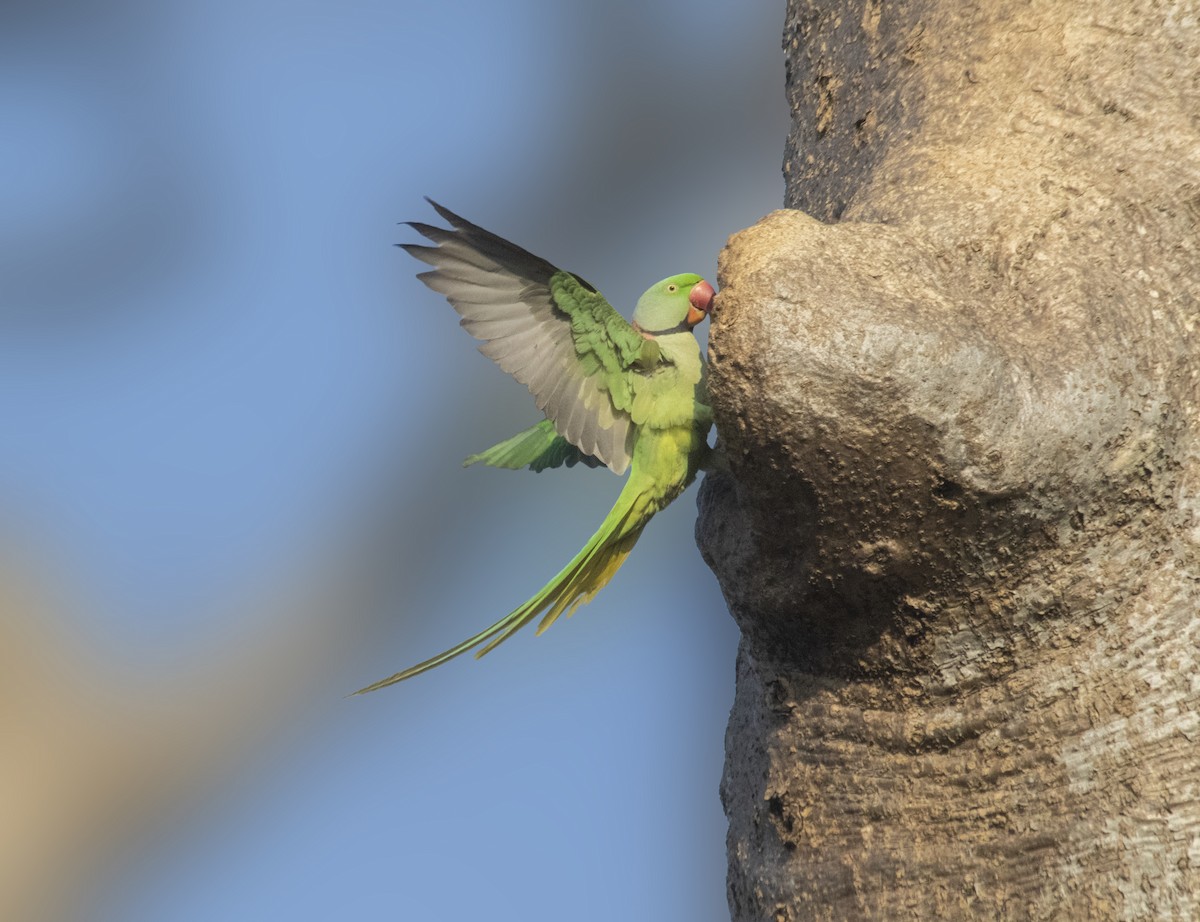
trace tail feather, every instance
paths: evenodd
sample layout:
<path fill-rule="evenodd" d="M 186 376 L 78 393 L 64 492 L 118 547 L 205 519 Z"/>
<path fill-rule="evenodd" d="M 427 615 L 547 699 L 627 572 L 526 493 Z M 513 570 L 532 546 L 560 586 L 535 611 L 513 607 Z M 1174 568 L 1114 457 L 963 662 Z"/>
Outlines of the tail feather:
<path fill-rule="evenodd" d="M 530 599 L 491 626 L 446 651 L 355 692 L 361 694 L 395 684 L 432 669 L 481 645 L 475 656 L 482 657 L 546 611 L 535 633 L 540 634 L 564 613 L 569 617 L 581 605 L 590 601 L 613 577 L 633 548 L 647 523 L 658 508 L 652 501 L 656 492 L 650 483 L 635 476 L 631 477 L 601 526 L 574 558 Z"/>
<path fill-rule="evenodd" d="M 628 556 L 643 530 L 639 527 L 635 532 L 611 544 L 603 556 L 595 555 L 578 571 L 570 586 L 560 595 L 558 601 L 542 618 L 534 634 L 540 635 L 564 613 L 568 618 L 582 605 L 588 603 L 612 578 Z"/>

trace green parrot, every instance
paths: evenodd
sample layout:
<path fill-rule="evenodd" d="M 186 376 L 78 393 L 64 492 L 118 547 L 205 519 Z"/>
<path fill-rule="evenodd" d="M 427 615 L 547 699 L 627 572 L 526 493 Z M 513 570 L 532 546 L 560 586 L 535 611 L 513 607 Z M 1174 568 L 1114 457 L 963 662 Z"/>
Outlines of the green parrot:
<path fill-rule="evenodd" d="M 481 657 L 541 615 L 538 634 L 591 599 L 607 584 L 631 551 L 650 519 L 683 492 L 706 461 L 712 417 L 705 386 L 705 366 L 692 329 L 709 314 L 715 292 L 711 284 L 694 274 L 674 275 L 656 283 L 638 299 L 632 322 L 626 321 L 590 283 L 469 222 L 429 199 L 449 229 L 412 221 L 409 225 L 435 245 L 401 244 L 409 254 L 434 268 L 417 276 L 430 288 L 444 295 L 460 316 L 460 325 L 483 342 L 479 349 L 529 389 L 546 419 L 465 461 L 504 468 L 540 470 L 581 463 L 630 474 L 610 513 L 578 554 L 535 595 L 493 625 L 448 650 L 360 690 L 365 693 L 411 678 L 475 648 Z"/>

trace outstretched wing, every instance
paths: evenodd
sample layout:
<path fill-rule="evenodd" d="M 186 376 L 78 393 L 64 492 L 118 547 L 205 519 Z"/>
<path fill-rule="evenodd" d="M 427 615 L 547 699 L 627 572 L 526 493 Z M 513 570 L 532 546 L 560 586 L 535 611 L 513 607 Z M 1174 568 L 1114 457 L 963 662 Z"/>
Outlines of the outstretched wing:
<path fill-rule="evenodd" d="M 585 455 L 593 456 L 620 475 L 629 467 L 635 428 L 630 412 L 633 396 L 632 374 L 648 370 L 659 361 L 658 345 L 642 337 L 597 291 L 580 278 L 471 223 L 429 199 L 450 230 L 417 222 L 410 225 L 435 245 L 401 245 L 410 254 L 434 268 L 417 276 L 430 288 L 444 295 L 461 317 L 461 325 L 485 343 L 479 349 L 528 388 L 556 431 Z"/>
<path fill-rule="evenodd" d="M 482 452 L 469 456 L 464 462 L 464 467 L 481 462 L 490 466 L 511 469 L 520 469 L 526 467 L 536 473 L 546 469 L 562 466 L 572 467 L 581 462 L 589 467 L 597 467 L 602 463 L 592 456 L 586 455 L 556 432 L 550 419 L 545 420 Z"/>

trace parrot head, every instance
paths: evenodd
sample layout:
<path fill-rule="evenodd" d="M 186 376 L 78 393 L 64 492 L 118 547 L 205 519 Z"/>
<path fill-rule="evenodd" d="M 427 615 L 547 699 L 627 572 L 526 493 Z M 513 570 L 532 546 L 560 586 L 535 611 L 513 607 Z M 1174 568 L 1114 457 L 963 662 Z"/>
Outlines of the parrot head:
<path fill-rule="evenodd" d="M 666 278 L 648 289 L 638 300 L 633 317 L 633 326 L 645 335 L 660 335 L 690 330 L 708 315 L 715 293 L 713 286 L 696 274 L 681 274 Z"/>

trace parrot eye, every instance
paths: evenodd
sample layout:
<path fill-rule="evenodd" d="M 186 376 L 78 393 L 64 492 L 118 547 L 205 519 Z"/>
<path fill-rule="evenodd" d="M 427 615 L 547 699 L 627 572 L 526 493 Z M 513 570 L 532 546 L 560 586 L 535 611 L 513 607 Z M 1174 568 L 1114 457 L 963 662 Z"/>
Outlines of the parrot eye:
<path fill-rule="evenodd" d="M 674 284 L 669 284 L 666 289 L 668 293 L 674 293 L 678 290 L 678 286 Z"/>

